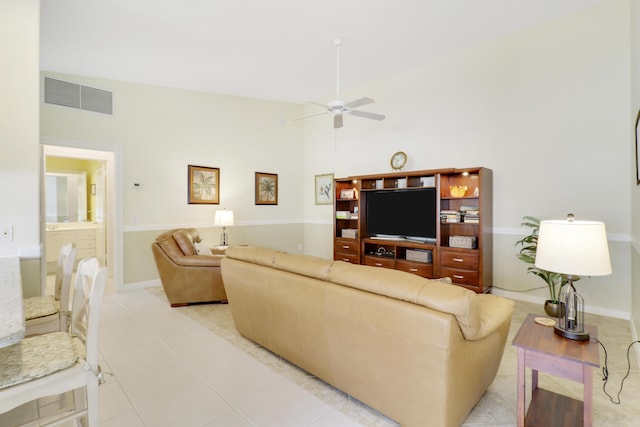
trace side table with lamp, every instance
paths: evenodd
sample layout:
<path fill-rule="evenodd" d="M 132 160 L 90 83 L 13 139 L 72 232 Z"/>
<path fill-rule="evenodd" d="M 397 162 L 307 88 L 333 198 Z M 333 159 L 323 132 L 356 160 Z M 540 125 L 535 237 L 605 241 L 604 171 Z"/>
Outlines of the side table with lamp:
<path fill-rule="evenodd" d="M 566 221 L 541 221 L 535 265 L 542 269 L 567 275 L 569 282 L 562 289 L 559 300 L 565 307 L 552 333 L 548 327 L 538 324 L 532 314 L 528 316 L 512 342 L 518 348 L 517 425 L 564 426 L 571 421 L 577 425 L 592 426 L 593 375 L 592 368 L 599 366 L 598 344 L 590 340 L 590 335 L 597 339 L 597 327 L 584 324 L 584 299 L 577 293 L 573 283 L 573 276 L 598 276 L 612 274 L 605 227 L 604 223 L 592 221 L 576 221 L 570 213 Z M 584 389 L 583 402 L 538 388 L 538 370 L 583 383 Z M 532 368 L 532 399 L 525 417 L 525 368 Z M 552 412 L 550 404 L 555 408 Z"/>
<path fill-rule="evenodd" d="M 226 248 L 228 245 L 228 236 L 226 231 L 226 227 L 234 225 L 234 216 L 233 211 L 224 209 L 222 210 L 218 210 L 215 212 L 214 223 L 215 226 L 222 226 L 221 241 L 221 245 L 214 248 Z"/>

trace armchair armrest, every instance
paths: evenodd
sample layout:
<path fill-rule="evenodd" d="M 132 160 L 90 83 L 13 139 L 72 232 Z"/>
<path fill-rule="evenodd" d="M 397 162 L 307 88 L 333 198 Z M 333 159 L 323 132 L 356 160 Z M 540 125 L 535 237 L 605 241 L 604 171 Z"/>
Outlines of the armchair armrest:
<path fill-rule="evenodd" d="M 173 260 L 177 265 L 189 267 L 220 267 L 220 263 L 221 259 L 225 257 L 224 255 L 195 255 L 191 256 L 176 256 Z"/>

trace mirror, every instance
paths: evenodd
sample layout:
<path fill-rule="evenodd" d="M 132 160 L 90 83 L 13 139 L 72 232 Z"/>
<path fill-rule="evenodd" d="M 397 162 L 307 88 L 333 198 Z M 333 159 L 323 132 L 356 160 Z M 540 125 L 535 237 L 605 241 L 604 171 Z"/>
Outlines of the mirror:
<path fill-rule="evenodd" d="M 45 181 L 46 223 L 72 222 L 80 222 L 87 221 L 87 179 L 86 172 L 79 173 L 46 173 Z"/>

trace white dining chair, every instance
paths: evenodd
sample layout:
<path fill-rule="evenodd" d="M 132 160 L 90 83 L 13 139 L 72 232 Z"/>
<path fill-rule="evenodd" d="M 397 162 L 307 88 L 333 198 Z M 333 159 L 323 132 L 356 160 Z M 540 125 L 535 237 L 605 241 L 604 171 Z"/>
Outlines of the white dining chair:
<path fill-rule="evenodd" d="M 58 258 L 55 279 L 54 295 L 49 295 L 27 298 L 24 299 L 23 304 L 26 326 L 26 336 L 57 331 L 67 331 L 69 326 L 69 300 L 71 281 L 77 251 L 70 242 L 61 247 Z"/>
<path fill-rule="evenodd" d="M 107 271 L 106 267 L 100 267 L 96 258 L 89 258 L 81 261 L 78 267 L 74 288 L 70 332 L 55 332 L 28 337 L 16 344 L 0 349 L 0 414 L 26 403 L 47 396 L 74 391 L 74 405 L 73 412 L 53 421 L 45 419 L 38 425 L 43 426 L 61 423 L 72 420 L 78 420 L 86 427 L 96 427 L 99 421 L 98 404 L 98 387 L 101 376 L 98 360 L 98 335 L 101 303 L 103 298 Z"/>

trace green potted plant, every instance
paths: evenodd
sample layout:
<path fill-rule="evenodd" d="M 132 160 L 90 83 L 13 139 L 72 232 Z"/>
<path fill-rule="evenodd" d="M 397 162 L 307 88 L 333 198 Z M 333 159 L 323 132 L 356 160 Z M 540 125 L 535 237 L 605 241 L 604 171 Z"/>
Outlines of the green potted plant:
<path fill-rule="evenodd" d="M 521 247 L 517 257 L 522 261 L 531 265 L 526 271 L 539 277 L 547 284 L 549 291 L 549 299 L 545 301 L 544 309 L 549 316 L 556 317 L 561 317 L 563 314 L 563 305 L 559 302 L 560 291 L 568 282 L 567 278 L 561 274 L 541 269 L 534 265 L 536 257 L 540 219 L 530 216 L 524 216 L 521 225 L 531 229 L 531 233 L 520 240 L 516 242 L 516 246 L 520 245 Z M 574 277 L 574 281 L 580 279 Z"/>

